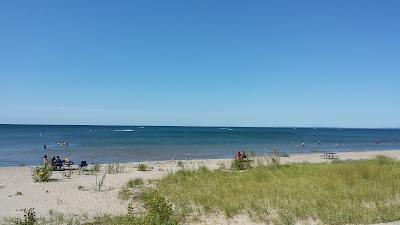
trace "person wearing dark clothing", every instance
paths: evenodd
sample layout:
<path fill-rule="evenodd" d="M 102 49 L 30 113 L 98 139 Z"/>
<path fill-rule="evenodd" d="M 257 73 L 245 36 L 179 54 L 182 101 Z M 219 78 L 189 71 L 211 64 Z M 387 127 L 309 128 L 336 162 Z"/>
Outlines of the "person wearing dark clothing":
<path fill-rule="evenodd" d="M 57 156 L 54 162 L 54 165 L 55 169 L 61 169 L 62 165 L 62 160 L 58 157 L 60 156 Z"/>

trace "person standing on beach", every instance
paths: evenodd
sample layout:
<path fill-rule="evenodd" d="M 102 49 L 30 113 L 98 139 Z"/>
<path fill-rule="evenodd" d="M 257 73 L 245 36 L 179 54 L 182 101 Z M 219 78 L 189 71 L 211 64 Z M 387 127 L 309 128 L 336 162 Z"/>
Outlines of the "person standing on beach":
<path fill-rule="evenodd" d="M 44 166 L 48 165 L 48 160 L 47 155 L 44 155 L 43 160 L 43 165 L 46 165 Z"/>

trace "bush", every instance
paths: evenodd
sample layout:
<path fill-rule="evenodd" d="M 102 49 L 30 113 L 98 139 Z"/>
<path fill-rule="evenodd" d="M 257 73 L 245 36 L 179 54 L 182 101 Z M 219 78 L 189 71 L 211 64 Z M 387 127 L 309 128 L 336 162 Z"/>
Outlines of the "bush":
<path fill-rule="evenodd" d="M 148 169 L 148 165 L 143 163 L 139 163 L 138 167 L 138 171 L 147 171 Z"/>
<path fill-rule="evenodd" d="M 280 153 L 278 149 L 273 147 L 272 152 L 269 156 L 268 160 L 270 168 L 271 167 L 279 167 L 280 165 Z"/>
<path fill-rule="evenodd" d="M 236 170 L 244 170 L 250 168 L 251 168 L 251 164 L 249 160 L 240 158 L 236 158 L 232 160 L 231 165 L 231 169 Z"/>
<path fill-rule="evenodd" d="M 289 157 L 291 156 L 287 153 L 284 153 L 279 156 L 281 157 Z"/>
<path fill-rule="evenodd" d="M 32 178 L 34 182 L 47 182 L 49 179 L 52 173 L 52 171 L 50 167 L 45 165 L 45 166 L 36 167 L 32 169 Z"/>
<path fill-rule="evenodd" d="M 156 224 L 162 222 L 170 221 L 171 219 L 172 214 L 172 210 L 171 206 L 167 203 L 166 199 L 162 196 L 161 196 L 157 190 L 152 189 L 146 191 L 142 193 L 140 197 L 144 204 L 145 209 L 146 207 L 147 213 L 144 219 L 150 224 Z"/>
<path fill-rule="evenodd" d="M 24 218 L 22 219 L 18 218 L 15 222 L 16 225 L 35 225 L 37 224 L 37 220 L 36 215 L 33 208 L 26 209 L 25 207 L 24 212 Z"/>
<path fill-rule="evenodd" d="M 130 188 L 144 184 L 143 180 L 140 178 L 136 178 L 134 179 L 130 179 L 127 183 L 127 187 L 131 187 Z"/>

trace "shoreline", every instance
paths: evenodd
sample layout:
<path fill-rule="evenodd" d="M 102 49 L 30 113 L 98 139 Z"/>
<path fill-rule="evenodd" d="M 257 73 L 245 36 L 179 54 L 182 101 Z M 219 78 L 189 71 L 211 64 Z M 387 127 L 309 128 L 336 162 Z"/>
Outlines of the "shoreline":
<path fill-rule="evenodd" d="M 201 161 L 226 160 L 234 158 L 234 154 L 232 154 L 232 157 L 210 158 L 203 158 L 177 159 L 173 158 L 164 160 L 154 160 L 130 161 L 124 162 L 118 161 L 102 162 L 98 164 L 102 165 L 106 165 L 109 163 L 113 163 L 117 162 L 121 164 L 128 164 L 151 163 L 161 163 L 175 161 L 173 162 L 180 161 Z M 388 149 L 378 150 L 374 149 L 368 150 L 362 149 L 360 150 L 354 149 L 349 151 L 345 150 L 340 150 L 336 151 L 330 150 L 326 150 L 329 152 L 334 152 L 338 154 L 343 155 L 350 156 L 357 153 L 376 154 L 383 152 L 386 154 L 390 154 L 392 152 L 400 151 L 400 149 Z M 285 151 L 281 151 L 282 154 L 286 153 L 292 156 L 310 155 L 322 153 L 326 151 L 320 151 L 298 152 L 293 152 L 293 153 Z M 40 164 L 24 164 L 17 166 L 16 165 L 10 166 L 0 166 L 0 171 L 4 168 L 30 168 L 40 166 Z M 262 157 L 271 153 L 271 151 L 265 152 L 261 154 L 257 154 L 257 157 L 261 156 Z M 72 160 L 75 166 L 79 165 L 79 161 Z M 96 161 L 86 160 L 89 164 Z M 232 153 L 235 153 L 233 150 Z"/>
<path fill-rule="evenodd" d="M 118 198 L 118 193 L 129 179 L 141 178 L 146 182 L 153 180 L 159 179 L 172 172 L 175 172 L 182 168 L 177 165 L 179 161 L 183 162 L 186 168 L 193 169 L 201 166 L 205 166 L 210 169 L 217 169 L 224 163 L 228 168 L 231 158 L 225 159 L 181 160 L 151 161 L 143 162 L 152 167 L 152 170 L 143 172 L 137 169 L 138 162 L 120 163 L 124 168 L 124 173 L 107 174 L 104 181 L 104 190 L 96 191 L 92 188 L 97 181 L 105 172 L 104 166 L 107 164 L 101 164 L 101 171 L 94 175 L 87 175 L 79 174 L 75 171 L 69 179 L 65 178 L 62 171 L 54 171 L 51 177 L 51 181 L 43 183 L 33 183 L 31 176 L 31 168 L 34 166 L 10 167 L 0 167 L 0 202 L 2 202 L 2 207 L 0 207 L 0 218 L 20 216 L 22 208 L 35 208 L 37 216 L 48 216 L 49 211 L 62 213 L 65 215 L 83 215 L 92 216 L 104 214 L 119 214 L 126 213 L 128 202 Z M 377 155 L 382 155 L 398 159 L 400 159 L 400 150 L 390 150 L 386 151 L 363 151 L 341 152 L 337 153 L 340 160 L 356 160 L 373 158 Z M 320 158 L 320 153 L 297 153 L 292 154 L 288 157 L 281 157 L 281 163 L 299 163 L 304 162 L 315 163 L 328 162 L 329 160 Z M 16 193 L 21 191 L 21 196 Z"/>

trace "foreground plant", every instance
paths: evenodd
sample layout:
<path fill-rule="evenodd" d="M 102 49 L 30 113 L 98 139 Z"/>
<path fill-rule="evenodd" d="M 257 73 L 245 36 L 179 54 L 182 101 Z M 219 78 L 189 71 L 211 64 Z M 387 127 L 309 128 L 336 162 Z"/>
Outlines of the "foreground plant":
<path fill-rule="evenodd" d="M 27 208 L 24 209 L 24 214 L 23 219 L 18 218 L 15 222 L 16 225 L 35 225 L 37 224 L 37 220 L 36 215 L 34 209 L 34 208 L 25 209 Z"/>
<path fill-rule="evenodd" d="M 143 163 L 139 163 L 138 167 L 138 171 L 146 171 L 150 168 L 149 167 L 148 165 Z"/>
<path fill-rule="evenodd" d="M 49 179 L 52 173 L 52 171 L 50 167 L 46 165 L 45 166 L 41 166 L 33 168 L 32 171 L 32 178 L 35 183 L 38 182 L 47 182 Z"/>

